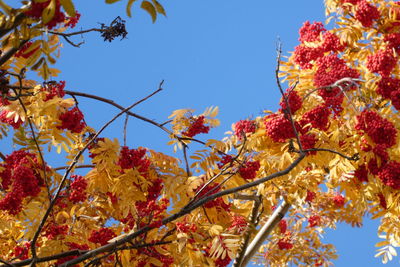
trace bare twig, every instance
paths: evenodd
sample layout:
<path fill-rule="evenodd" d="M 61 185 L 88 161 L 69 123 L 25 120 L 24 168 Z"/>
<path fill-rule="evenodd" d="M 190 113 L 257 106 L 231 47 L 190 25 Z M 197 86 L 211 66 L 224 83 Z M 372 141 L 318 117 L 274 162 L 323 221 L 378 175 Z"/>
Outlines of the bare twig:
<path fill-rule="evenodd" d="M 6 156 L 1 152 L 0 153 L 0 157 L 4 162 L 6 160 Z"/>
<path fill-rule="evenodd" d="M 127 126 L 129 118 L 129 116 L 127 113 L 126 116 L 124 124 L 123 137 L 123 141 L 125 147 L 127 144 Z"/>
<path fill-rule="evenodd" d="M 275 72 L 276 83 L 277 83 L 279 90 L 285 102 L 286 108 L 287 113 L 296 137 L 296 140 L 298 144 L 300 151 L 302 151 L 303 150 L 299 135 L 293 119 L 292 111 L 291 113 L 288 97 L 285 94 L 283 90 L 279 79 L 280 63 L 281 56 L 282 50 L 282 46 L 280 42 L 278 42 L 277 53 L 277 64 Z"/>
<path fill-rule="evenodd" d="M 47 31 L 48 33 L 57 35 L 62 36 L 69 37 L 77 35 L 80 35 L 85 33 L 94 32 L 104 32 L 104 30 L 103 29 L 95 28 L 90 28 L 92 29 L 83 30 L 75 32 L 67 33 L 58 32 L 54 31 Z"/>
<path fill-rule="evenodd" d="M 184 144 L 183 148 L 183 152 L 184 158 L 186 169 L 187 177 L 190 177 L 191 175 L 189 164 L 187 156 L 187 150 L 188 148 L 186 144 Z"/>
<path fill-rule="evenodd" d="M 74 167 L 75 169 L 82 168 L 94 168 L 95 166 L 96 165 L 88 164 L 86 165 L 79 165 Z M 61 170 L 67 169 L 70 167 L 68 166 L 62 166 L 58 167 L 52 169 L 56 171 Z"/>

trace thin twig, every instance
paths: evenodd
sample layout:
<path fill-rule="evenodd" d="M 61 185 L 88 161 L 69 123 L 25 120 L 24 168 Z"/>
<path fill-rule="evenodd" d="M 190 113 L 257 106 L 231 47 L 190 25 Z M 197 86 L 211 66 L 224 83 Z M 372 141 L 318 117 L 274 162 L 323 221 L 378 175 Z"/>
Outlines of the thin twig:
<path fill-rule="evenodd" d="M 303 150 L 299 135 L 294 121 L 293 118 L 292 112 L 291 112 L 288 98 L 285 94 L 283 90 L 279 79 L 280 63 L 281 56 L 282 50 L 282 46 L 280 42 L 278 42 L 277 53 L 277 65 L 275 71 L 275 76 L 278 87 L 281 94 L 284 99 L 286 107 L 286 110 L 288 114 L 293 130 L 295 134 L 296 140 L 298 144 L 300 151 L 302 151 Z"/>
<path fill-rule="evenodd" d="M 186 144 L 184 144 L 183 148 L 183 152 L 184 158 L 186 169 L 187 177 L 190 177 L 191 175 L 189 164 L 187 156 L 187 150 L 188 148 Z"/>
<path fill-rule="evenodd" d="M 106 30 L 102 29 L 96 28 L 93 28 L 85 30 L 69 33 L 64 33 L 53 31 L 47 31 L 48 33 L 57 35 L 62 36 L 70 37 L 76 35 L 80 35 L 85 33 L 94 32 L 92 31 L 99 32 L 103 32 Z"/>
<path fill-rule="evenodd" d="M 127 126 L 129 118 L 129 116 L 127 113 L 126 116 L 124 124 L 123 137 L 123 141 L 125 147 L 127 144 Z"/>
<path fill-rule="evenodd" d="M 96 165 L 88 164 L 86 165 L 79 165 L 74 167 L 75 169 L 82 168 L 94 168 L 95 166 Z M 61 170 L 67 169 L 70 167 L 68 166 L 62 166 L 58 167 L 52 169 L 56 171 Z"/>

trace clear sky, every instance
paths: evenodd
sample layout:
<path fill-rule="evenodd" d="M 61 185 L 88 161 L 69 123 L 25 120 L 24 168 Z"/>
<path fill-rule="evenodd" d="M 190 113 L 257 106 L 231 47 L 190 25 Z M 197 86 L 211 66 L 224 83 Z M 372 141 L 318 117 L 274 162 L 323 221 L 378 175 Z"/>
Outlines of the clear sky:
<path fill-rule="evenodd" d="M 195 108 L 200 114 L 207 106 L 216 105 L 220 107 L 221 126 L 213 130 L 210 137 L 217 139 L 223 138 L 224 132 L 231 129 L 231 124 L 241 119 L 258 116 L 263 109 L 276 110 L 279 96 L 274 76 L 274 71 L 276 64 L 276 42 L 280 39 L 286 52 L 291 51 L 297 45 L 298 31 L 304 21 L 324 21 L 323 0 L 277 1 L 255 0 L 251 1 L 225 0 L 189 0 L 161 1 L 166 9 L 168 18 L 160 17 L 153 25 L 149 15 L 135 6 L 132 19 L 125 16 L 125 1 L 112 5 L 103 4 L 102 0 L 95 1 L 75 1 L 82 18 L 76 29 L 98 27 L 100 23 L 108 24 L 118 15 L 127 20 L 128 39 L 109 43 L 104 43 L 97 33 L 91 33 L 83 37 L 85 44 L 79 49 L 65 44 L 57 67 L 62 70 L 61 76 L 54 79 L 67 80 L 67 89 L 91 93 L 112 99 L 125 106 L 143 97 L 156 89 L 160 80 L 165 79 L 164 91 L 138 107 L 134 111 L 140 114 L 164 122 L 173 110 L 183 108 Z M 364 228 L 358 229 L 340 225 L 337 231 L 330 231 L 326 238 L 326 242 L 331 242 L 337 245 L 338 252 L 341 257 L 335 262 L 335 266 L 381 266 L 380 260 L 374 258 L 375 250 L 374 244 L 378 241 L 376 230 L 378 223 L 367 220 Z M 166 145 L 168 137 L 158 129 L 143 122 L 130 119 L 128 130 L 128 145 L 132 147 L 143 146 L 172 154 L 172 149 Z M 81 99 L 79 103 L 90 125 L 98 128 L 115 114 L 116 110 L 106 105 Z M 106 136 L 122 138 L 122 119 L 107 130 Z M 399 261 L 396 257 L 388 266 L 397 266 Z M 75 37 L 76 42 L 82 41 L 82 37 Z"/>

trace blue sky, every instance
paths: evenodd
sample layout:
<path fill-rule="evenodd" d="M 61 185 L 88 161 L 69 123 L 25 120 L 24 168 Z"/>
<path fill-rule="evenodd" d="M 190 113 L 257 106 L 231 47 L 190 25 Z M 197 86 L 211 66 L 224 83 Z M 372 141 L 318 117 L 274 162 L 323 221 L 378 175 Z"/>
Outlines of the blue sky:
<path fill-rule="evenodd" d="M 127 21 L 128 39 L 109 43 L 104 43 L 97 33 L 91 33 L 83 37 L 85 44 L 79 49 L 65 44 L 56 67 L 62 70 L 62 74 L 55 79 L 67 80 L 67 89 L 86 92 L 113 99 L 125 107 L 155 90 L 161 80 L 165 80 L 164 91 L 133 110 L 141 115 L 164 122 L 172 111 L 181 108 L 195 108 L 200 114 L 207 106 L 216 105 L 220 107 L 221 127 L 212 130 L 210 138 L 221 139 L 233 123 L 241 119 L 258 116 L 263 109 L 276 110 L 279 99 L 279 95 L 274 76 L 274 71 L 276 64 L 276 42 L 280 39 L 283 44 L 283 51 L 291 51 L 297 45 L 298 31 L 304 21 L 324 21 L 323 0 L 282 1 L 194 0 L 161 1 L 167 12 L 167 18 L 159 17 L 156 23 L 152 25 L 150 16 L 134 5 L 133 18 L 127 18 L 125 14 L 125 0 L 111 6 L 99 1 L 75 1 L 77 10 L 83 15 L 76 29 L 96 27 L 101 23 L 107 24 L 119 15 Z M 374 258 L 375 250 L 374 244 L 378 241 L 376 230 L 378 223 L 367 220 L 364 228 L 358 229 L 339 224 L 338 231 L 329 231 L 325 241 L 336 244 L 340 258 L 335 262 L 335 266 L 380 266 L 380 261 Z M 172 149 L 166 145 L 168 137 L 158 129 L 142 122 L 130 119 L 128 130 L 128 145 L 132 147 L 141 146 L 172 154 Z M 106 105 L 89 100 L 80 99 L 80 107 L 85 112 L 88 123 L 97 129 L 115 114 L 116 110 Z M 105 136 L 122 138 L 122 119 L 107 130 Z M 399 259 L 395 258 L 388 266 L 397 266 Z M 76 42 L 82 41 L 81 37 L 75 37 Z"/>

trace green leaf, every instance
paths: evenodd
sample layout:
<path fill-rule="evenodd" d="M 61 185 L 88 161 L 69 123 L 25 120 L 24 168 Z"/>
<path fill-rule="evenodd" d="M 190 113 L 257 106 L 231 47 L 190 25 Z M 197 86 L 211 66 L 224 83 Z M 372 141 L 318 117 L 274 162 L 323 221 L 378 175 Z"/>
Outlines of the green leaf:
<path fill-rule="evenodd" d="M 166 14 L 165 10 L 161 4 L 156 0 L 152 0 L 153 3 L 155 7 L 157 12 L 165 16 L 166 16 Z"/>
<path fill-rule="evenodd" d="M 131 10 L 133 3 L 137 0 L 129 0 L 127 5 L 126 10 L 128 16 L 131 17 L 132 13 L 131 15 Z"/>
<path fill-rule="evenodd" d="M 141 8 L 148 12 L 151 15 L 153 23 L 156 21 L 157 15 L 156 9 L 151 3 L 147 1 L 143 1 L 141 5 Z"/>
<path fill-rule="evenodd" d="M 51 0 L 51 1 L 47 7 L 42 11 L 42 20 L 43 24 L 46 24 L 52 20 L 54 16 L 56 7 L 56 0 Z"/>
<path fill-rule="evenodd" d="M 108 4 L 112 4 L 117 2 L 121 0 L 106 0 L 105 2 Z"/>
<path fill-rule="evenodd" d="M 74 17 L 76 16 L 76 12 L 73 2 L 70 0 L 60 0 L 60 4 L 62 5 L 64 9 L 70 17 Z"/>

